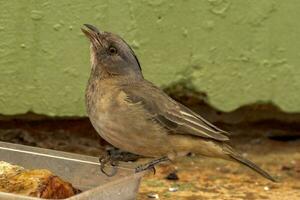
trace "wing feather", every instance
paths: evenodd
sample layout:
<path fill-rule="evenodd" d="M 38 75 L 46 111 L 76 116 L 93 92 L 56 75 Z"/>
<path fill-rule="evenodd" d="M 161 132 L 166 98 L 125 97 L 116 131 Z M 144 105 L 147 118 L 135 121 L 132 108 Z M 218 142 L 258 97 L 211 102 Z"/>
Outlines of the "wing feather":
<path fill-rule="evenodd" d="M 178 134 L 189 134 L 201 137 L 208 138 L 220 141 L 225 141 L 230 139 L 225 135 L 228 133 L 218 128 L 207 121 L 202 117 L 183 105 L 177 102 L 171 98 L 160 89 L 156 87 L 151 83 L 145 81 L 138 85 L 124 85 L 122 89 L 123 89 L 127 96 L 128 101 L 132 103 L 137 103 L 142 104 L 146 112 L 148 112 L 153 119 L 169 130 L 173 133 Z"/>

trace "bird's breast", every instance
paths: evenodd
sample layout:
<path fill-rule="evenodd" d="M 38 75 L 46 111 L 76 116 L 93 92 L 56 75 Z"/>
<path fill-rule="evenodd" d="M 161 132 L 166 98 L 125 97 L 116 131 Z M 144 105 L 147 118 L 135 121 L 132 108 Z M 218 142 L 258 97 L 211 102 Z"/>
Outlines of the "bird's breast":
<path fill-rule="evenodd" d="M 116 87 L 107 87 L 99 90 L 97 94 L 89 93 L 90 98 L 87 102 L 88 115 L 93 126 L 101 137 L 114 146 L 129 152 L 146 156 L 158 156 L 165 155 L 171 150 L 167 140 L 167 132 L 162 127 L 151 120 L 140 104 L 132 104 L 127 101 L 127 96 L 125 92 Z"/>

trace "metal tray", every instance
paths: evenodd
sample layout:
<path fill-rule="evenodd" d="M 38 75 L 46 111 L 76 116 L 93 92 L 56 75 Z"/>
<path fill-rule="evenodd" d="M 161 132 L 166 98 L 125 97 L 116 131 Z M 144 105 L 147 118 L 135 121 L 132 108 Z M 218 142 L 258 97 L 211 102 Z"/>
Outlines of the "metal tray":
<path fill-rule="evenodd" d="M 144 172 L 135 174 L 133 169 L 125 168 L 119 168 L 117 174 L 112 177 L 108 177 L 100 172 L 100 165 L 97 158 L 93 157 L 45 149 L 15 144 L 0 142 L 0 160 L 21 166 L 28 169 L 47 169 L 70 183 L 75 187 L 80 189 L 84 192 L 66 199 L 64 200 L 131 200 L 135 199 L 139 186 L 141 178 L 144 174 Z M 21 195 L 0 192 L 0 200 L 36 200 L 41 198 L 26 197 Z"/>

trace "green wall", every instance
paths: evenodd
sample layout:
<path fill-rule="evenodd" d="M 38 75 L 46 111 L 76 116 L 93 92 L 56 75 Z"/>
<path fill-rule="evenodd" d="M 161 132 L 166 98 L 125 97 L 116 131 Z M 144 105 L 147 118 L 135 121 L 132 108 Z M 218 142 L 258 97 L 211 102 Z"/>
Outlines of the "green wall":
<path fill-rule="evenodd" d="M 31 111 L 42 114 L 63 116 L 76 115 L 85 115 L 84 98 L 84 91 L 89 72 L 89 43 L 79 29 L 83 23 L 95 24 L 103 30 L 112 31 L 124 37 L 134 48 L 141 62 L 146 77 L 162 87 L 184 81 L 192 88 L 206 93 L 210 104 L 224 111 L 230 111 L 243 105 L 259 102 L 272 102 L 285 111 L 292 112 L 300 111 L 300 12 L 300 1 L 296 0 L 187 0 L 183 1 L 161 0 L 142 1 L 124 0 L 113 1 L 101 0 L 80 1 L 75 0 L 52 1 L 48 0 L 0 0 L 0 114 L 17 114 Z"/>

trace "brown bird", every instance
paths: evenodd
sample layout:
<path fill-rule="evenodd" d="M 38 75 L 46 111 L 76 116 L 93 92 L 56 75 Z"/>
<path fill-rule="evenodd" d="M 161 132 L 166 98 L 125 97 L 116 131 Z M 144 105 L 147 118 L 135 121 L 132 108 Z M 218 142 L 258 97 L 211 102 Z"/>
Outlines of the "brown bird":
<path fill-rule="evenodd" d="M 159 88 L 152 83 L 144 79 L 140 64 L 134 52 L 126 42 L 122 38 L 115 34 L 98 30 L 97 28 L 91 25 L 85 24 L 85 28 L 82 28 L 83 33 L 88 37 L 91 42 L 90 50 L 91 58 L 91 71 L 90 76 L 86 90 L 86 105 L 88 115 L 92 124 L 101 137 L 114 146 L 123 150 L 136 154 L 148 157 L 157 158 L 162 158 L 152 162 L 160 161 L 168 159 L 172 160 L 178 157 L 183 156 L 191 152 L 200 155 L 225 159 L 225 160 L 236 161 L 252 169 L 264 177 L 272 181 L 276 181 L 269 174 L 250 161 L 243 157 L 235 151 L 227 144 L 229 140 L 227 132 L 222 130 L 210 123 L 198 114 L 171 98 Z"/>

